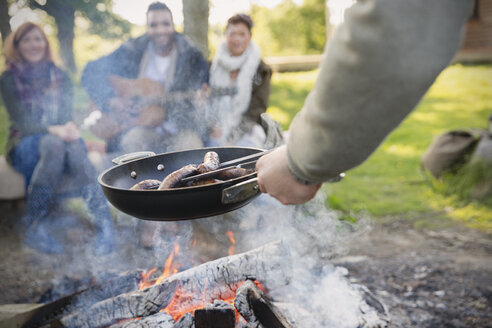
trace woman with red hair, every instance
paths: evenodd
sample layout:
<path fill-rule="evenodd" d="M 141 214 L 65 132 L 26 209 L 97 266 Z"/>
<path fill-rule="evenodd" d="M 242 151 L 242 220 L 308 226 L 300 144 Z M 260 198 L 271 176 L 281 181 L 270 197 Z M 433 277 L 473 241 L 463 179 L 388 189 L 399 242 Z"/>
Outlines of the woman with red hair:
<path fill-rule="evenodd" d="M 112 250 L 112 234 L 113 226 L 108 206 L 100 187 L 96 182 L 97 173 L 87 157 L 87 152 L 79 131 L 72 119 L 72 84 L 68 75 L 55 65 L 51 53 L 49 42 L 41 27 L 29 22 L 22 25 L 8 37 L 4 45 L 4 53 L 6 57 L 7 68 L 0 77 L 0 91 L 10 119 L 10 132 L 6 148 L 7 159 L 13 167 L 24 175 L 26 183 L 26 211 L 23 220 L 27 228 L 25 241 L 27 245 L 46 253 L 58 253 L 62 251 L 62 245 L 53 238 L 43 224 L 49 216 L 51 206 L 56 202 L 55 191 L 63 176 L 69 173 L 73 176 L 90 211 L 95 217 L 98 233 L 95 251 L 99 253 L 106 253 Z"/>

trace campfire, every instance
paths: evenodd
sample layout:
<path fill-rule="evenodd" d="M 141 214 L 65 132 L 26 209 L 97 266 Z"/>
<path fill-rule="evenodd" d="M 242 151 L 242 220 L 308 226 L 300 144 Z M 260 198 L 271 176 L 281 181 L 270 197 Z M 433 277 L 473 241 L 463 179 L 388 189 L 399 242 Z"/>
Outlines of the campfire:
<path fill-rule="evenodd" d="M 231 327 L 314 327 L 309 324 L 296 322 L 292 316 L 292 312 L 309 314 L 309 308 L 287 302 L 277 297 L 290 288 L 293 277 L 291 253 L 287 245 L 280 241 L 273 242 L 256 249 L 238 254 L 233 254 L 235 245 L 234 234 L 228 231 L 227 235 L 231 243 L 229 255 L 185 270 L 181 270 L 179 247 L 175 245 L 166 260 L 161 271 L 154 268 L 148 271 L 138 270 L 123 273 L 111 280 L 70 296 L 69 300 L 58 313 L 45 313 L 44 317 L 36 316 L 27 327 L 39 326 L 84 328 L 109 327 L 113 328 L 154 327 L 198 328 Z M 374 307 L 375 298 L 373 297 L 361 304 L 360 312 L 360 324 L 356 327 L 382 327 L 387 320 L 385 310 Z"/>

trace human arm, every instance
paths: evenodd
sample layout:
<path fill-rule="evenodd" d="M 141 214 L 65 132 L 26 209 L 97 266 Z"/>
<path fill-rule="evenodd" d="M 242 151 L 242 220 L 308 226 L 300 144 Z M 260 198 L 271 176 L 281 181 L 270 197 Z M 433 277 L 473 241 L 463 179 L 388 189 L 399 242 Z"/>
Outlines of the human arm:
<path fill-rule="evenodd" d="M 269 195 L 277 199 L 284 204 L 296 204 L 303 203 L 313 198 L 321 186 L 321 183 L 311 184 L 306 184 L 299 181 L 292 175 L 288 165 L 287 152 L 287 147 L 284 145 L 278 148 L 273 152 L 262 157 L 258 160 L 256 168 L 258 173 L 258 179 L 260 191 Z M 289 192 L 284 192 L 286 190 Z"/>
<path fill-rule="evenodd" d="M 262 172 L 262 167 L 283 166 L 286 160 L 291 173 L 300 180 L 313 183 L 324 182 L 362 163 L 415 106 L 440 72 L 448 65 L 459 47 L 462 31 L 472 4 L 471 0 L 438 0 L 431 2 L 422 0 L 404 1 L 382 0 L 369 0 L 357 3 L 347 12 L 345 23 L 337 29 L 326 49 L 317 80 L 301 111 L 291 125 L 287 147 L 287 159 L 283 158 L 276 163 L 271 163 L 274 153 L 258 161 L 258 174 L 260 183 L 269 194 L 290 193 L 295 184 L 290 187 L 283 185 L 283 190 L 276 190 L 275 181 Z M 294 199 L 287 203 L 296 203 Z"/>

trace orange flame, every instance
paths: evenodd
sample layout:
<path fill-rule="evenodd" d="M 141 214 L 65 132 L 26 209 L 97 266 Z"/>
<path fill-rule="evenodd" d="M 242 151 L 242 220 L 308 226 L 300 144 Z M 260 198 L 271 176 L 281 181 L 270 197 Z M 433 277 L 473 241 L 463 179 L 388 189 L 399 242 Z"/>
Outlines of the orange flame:
<path fill-rule="evenodd" d="M 164 311 L 173 317 L 174 320 L 177 321 L 185 314 L 203 308 L 208 304 L 210 304 L 210 297 L 206 295 L 208 295 L 208 278 L 205 282 L 205 287 L 203 291 L 201 299 L 197 299 L 195 295 L 191 292 L 186 292 L 179 288 L 174 294 L 172 299 L 167 307 L 160 311 Z M 234 306 L 234 296 L 221 300 L 228 303 Z M 234 289 L 234 291 L 243 283 L 239 283 Z M 236 316 L 239 315 L 236 310 Z"/>
<path fill-rule="evenodd" d="M 210 303 L 210 298 L 208 288 L 208 279 L 206 279 L 201 299 L 197 299 L 197 295 L 192 292 L 185 291 L 181 287 L 175 292 L 167 307 L 160 310 L 165 312 L 172 316 L 175 321 L 178 321 L 184 314 L 203 308 Z M 179 245 L 176 243 L 167 259 L 165 261 L 163 270 L 160 276 L 155 279 L 151 279 L 152 274 L 158 269 L 154 268 L 146 272 L 142 273 L 139 288 L 141 290 L 161 282 L 166 278 L 174 274 L 179 272 L 180 265 L 175 260 L 179 255 Z M 232 231 L 228 231 L 226 234 L 231 242 L 231 245 L 228 250 L 229 256 L 234 254 L 235 250 L 235 239 Z M 221 300 L 234 306 L 234 296 Z M 237 288 L 241 286 L 243 282 L 239 282 L 236 286 L 229 286 L 234 295 Z M 253 282 L 265 293 L 264 287 L 256 280 Z M 236 309 L 236 321 L 238 320 L 239 314 Z"/>
<path fill-rule="evenodd" d="M 139 284 L 139 290 L 141 290 L 161 282 L 166 278 L 178 272 L 180 265 L 174 261 L 174 258 L 179 255 L 179 245 L 175 244 L 172 251 L 168 257 L 165 262 L 163 271 L 161 275 L 156 279 L 150 280 L 151 275 L 158 269 L 154 268 L 146 272 L 142 273 L 141 280 Z"/>
<path fill-rule="evenodd" d="M 228 254 L 230 256 L 234 254 L 235 252 L 235 240 L 234 235 L 232 231 L 229 231 L 225 234 L 228 236 L 231 243 L 231 246 L 229 247 Z"/>

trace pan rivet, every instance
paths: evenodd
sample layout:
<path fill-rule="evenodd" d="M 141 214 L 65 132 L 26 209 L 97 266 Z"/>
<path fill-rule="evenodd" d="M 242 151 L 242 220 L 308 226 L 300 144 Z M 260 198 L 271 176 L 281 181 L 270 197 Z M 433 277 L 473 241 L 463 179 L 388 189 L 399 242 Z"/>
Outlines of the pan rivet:
<path fill-rule="evenodd" d="M 259 185 L 254 185 L 253 188 L 255 191 L 259 189 Z"/>
<path fill-rule="evenodd" d="M 130 175 L 134 180 L 137 176 L 137 173 L 134 171 L 133 170 L 130 174 Z"/>
<path fill-rule="evenodd" d="M 164 169 L 164 165 L 163 164 L 159 164 L 157 167 L 158 172 L 159 171 L 163 171 Z"/>

